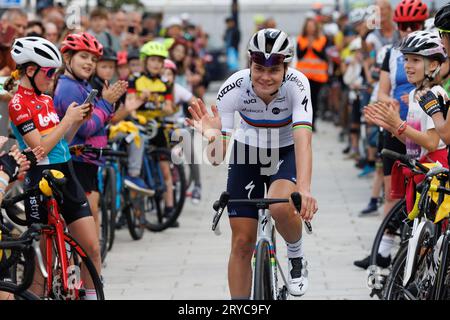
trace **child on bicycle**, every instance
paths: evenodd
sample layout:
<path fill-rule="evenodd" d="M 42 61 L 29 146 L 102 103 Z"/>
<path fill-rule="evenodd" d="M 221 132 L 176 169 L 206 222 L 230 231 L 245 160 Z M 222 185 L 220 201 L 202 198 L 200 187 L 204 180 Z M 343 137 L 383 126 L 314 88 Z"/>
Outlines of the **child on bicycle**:
<path fill-rule="evenodd" d="M 90 33 L 68 34 L 62 43 L 61 50 L 65 64 L 62 73 L 57 79 L 54 96 L 55 108 L 59 116 L 64 117 L 71 102 L 83 103 L 93 88 L 88 81 L 95 71 L 96 65 L 103 52 L 103 47 Z M 114 104 L 126 90 L 127 82 L 119 81 L 111 85 L 105 80 L 102 89 L 92 103 L 90 111 L 82 125 L 77 130 L 71 143 L 73 145 L 90 145 L 94 147 L 106 147 L 107 141 L 105 126 L 110 120 L 114 111 Z M 73 156 L 73 164 L 74 170 L 87 196 L 92 213 L 97 224 L 96 234 L 99 234 L 98 204 L 99 199 L 97 175 L 98 167 L 103 164 L 103 159 L 96 160 L 84 155 L 79 156 Z"/>
<path fill-rule="evenodd" d="M 130 81 L 127 95 L 140 97 L 144 102 L 137 111 L 137 115 L 148 120 L 155 119 L 159 122 L 163 122 L 163 117 L 172 114 L 174 109 L 172 86 L 169 86 L 163 79 L 161 75 L 164 67 L 164 61 L 168 56 L 168 52 L 163 44 L 155 41 L 149 41 L 140 49 L 140 57 L 144 66 L 144 73 L 137 78 Z M 141 152 L 142 156 L 137 154 L 130 155 L 129 164 L 134 164 L 133 168 L 129 168 L 129 176 L 126 177 L 125 184 L 134 189 L 139 189 L 143 191 L 149 190 L 149 186 L 139 177 L 141 170 L 143 153 L 143 149 Z M 174 209 L 174 203 L 172 179 L 168 160 L 162 160 L 160 164 L 167 189 L 164 195 L 165 203 L 165 215 L 170 215 Z M 159 127 L 156 136 L 149 142 L 154 146 L 162 148 L 167 148 L 168 144 L 162 127 Z"/>
<path fill-rule="evenodd" d="M 56 69 L 62 66 L 62 59 L 58 49 L 48 40 L 38 37 L 16 38 L 11 50 L 11 54 L 17 65 L 18 74 L 20 81 L 18 90 L 8 105 L 12 129 L 21 149 L 42 147 L 45 156 L 35 167 L 30 169 L 26 175 L 25 184 L 26 190 L 33 187 L 42 179 L 42 171 L 46 169 L 55 169 L 61 171 L 67 180 L 65 187 L 74 198 L 78 199 L 80 203 L 74 203 L 69 199 L 65 199 L 60 208 L 70 232 L 73 236 L 87 252 L 100 272 L 100 259 L 98 239 L 95 235 L 95 223 L 87 203 L 86 197 L 74 171 L 67 142 L 71 141 L 79 127 L 85 122 L 84 118 L 89 112 L 89 105 L 73 102 L 69 104 L 65 116 L 61 121 L 56 112 L 52 98 L 42 93 L 51 87 Z M 30 223 L 45 223 L 47 219 L 47 210 L 41 198 L 37 196 L 32 196 L 25 200 L 25 208 L 27 219 Z M 86 299 L 96 299 L 96 292 L 93 285 L 82 269 L 81 276 L 86 287 Z M 35 277 L 35 282 L 31 288 L 34 293 L 41 294 L 44 280 L 40 272 L 36 270 Z"/>

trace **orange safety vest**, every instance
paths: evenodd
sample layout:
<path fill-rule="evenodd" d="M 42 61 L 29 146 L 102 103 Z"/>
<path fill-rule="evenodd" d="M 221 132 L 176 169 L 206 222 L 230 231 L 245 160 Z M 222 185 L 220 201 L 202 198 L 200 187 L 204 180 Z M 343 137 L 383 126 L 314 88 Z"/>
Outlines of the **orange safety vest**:
<path fill-rule="evenodd" d="M 326 61 L 319 59 L 312 49 L 307 49 L 306 54 L 296 63 L 296 68 L 304 74 L 309 79 L 317 82 L 324 83 L 328 81 L 328 64 Z M 319 52 L 323 50 L 325 46 L 327 41 L 325 36 L 320 36 L 318 39 L 314 40 L 312 47 Z M 307 37 L 300 36 L 297 38 L 297 42 L 300 49 L 303 50 L 307 47 L 308 43 Z"/>

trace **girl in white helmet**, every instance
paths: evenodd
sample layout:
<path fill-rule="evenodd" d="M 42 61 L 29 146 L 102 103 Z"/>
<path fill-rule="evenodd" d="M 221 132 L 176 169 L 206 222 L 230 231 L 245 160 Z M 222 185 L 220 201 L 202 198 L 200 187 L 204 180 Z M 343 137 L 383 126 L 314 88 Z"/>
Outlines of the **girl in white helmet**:
<path fill-rule="evenodd" d="M 89 111 L 89 104 L 78 105 L 73 102 L 69 107 L 64 118 L 60 120 L 55 110 L 52 98 L 44 93 L 51 87 L 56 69 L 62 66 L 62 59 L 58 49 L 48 40 L 38 37 L 16 38 L 11 50 L 11 54 L 17 65 L 16 77 L 19 81 L 19 88 L 8 105 L 12 129 L 21 149 L 41 147 L 44 149 L 44 158 L 38 162 L 36 167 L 30 169 L 25 180 L 25 189 L 34 187 L 42 179 L 42 171 L 46 169 L 55 169 L 62 172 L 67 180 L 65 186 L 67 190 L 78 202 L 73 202 L 69 199 L 65 199 L 60 209 L 71 234 L 86 251 L 92 260 L 99 259 L 99 248 L 98 239 L 94 236 L 96 233 L 95 224 L 88 205 L 86 197 L 74 173 L 68 145 L 83 122 L 83 118 Z M 25 207 L 28 223 L 45 223 L 47 219 L 47 210 L 44 203 L 37 197 L 25 199 Z M 38 295 L 42 295 L 44 279 L 37 270 L 31 290 Z M 91 279 L 85 278 L 82 270 L 81 278 L 86 288 L 86 298 L 97 298 Z M 38 206 L 34 204 L 37 198 Z"/>

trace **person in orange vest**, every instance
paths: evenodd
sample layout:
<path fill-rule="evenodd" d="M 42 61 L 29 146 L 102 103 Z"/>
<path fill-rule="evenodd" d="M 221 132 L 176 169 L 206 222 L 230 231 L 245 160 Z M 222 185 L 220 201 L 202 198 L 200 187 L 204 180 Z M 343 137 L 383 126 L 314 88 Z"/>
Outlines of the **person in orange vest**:
<path fill-rule="evenodd" d="M 305 22 L 302 33 L 297 39 L 297 61 L 296 68 L 304 74 L 308 79 L 310 83 L 312 104 L 313 108 L 313 131 L 315 131 L 315 120 L 317 112 L 318 95 L 322 85 L 328 82 L 328 64 L 325 50 L 327 46 L 327 40 L 326 36 L 322 34 L 319 24 L 312 18 L 308 18 Z"/>

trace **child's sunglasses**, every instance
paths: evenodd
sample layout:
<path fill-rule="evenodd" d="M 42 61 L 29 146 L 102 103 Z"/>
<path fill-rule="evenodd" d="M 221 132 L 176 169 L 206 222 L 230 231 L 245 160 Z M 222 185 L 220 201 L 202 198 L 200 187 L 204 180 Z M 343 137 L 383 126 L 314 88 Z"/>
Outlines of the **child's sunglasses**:
<path fill-rule="evenodd" d="M 40 71 L 42 71 L 48 79 L 52 79 L 54 75 L 56 72 L 57 68 L 47 67 L 42 67 L 41 66 Z"/>

